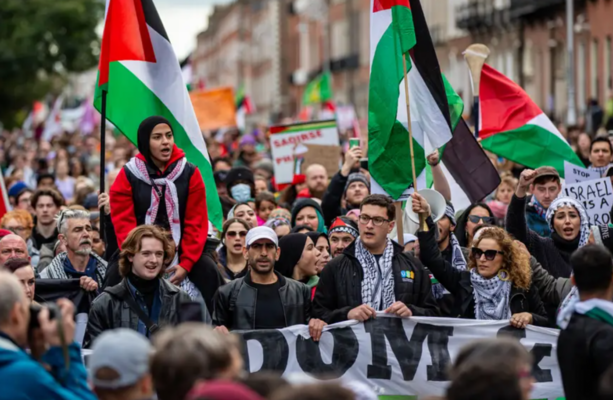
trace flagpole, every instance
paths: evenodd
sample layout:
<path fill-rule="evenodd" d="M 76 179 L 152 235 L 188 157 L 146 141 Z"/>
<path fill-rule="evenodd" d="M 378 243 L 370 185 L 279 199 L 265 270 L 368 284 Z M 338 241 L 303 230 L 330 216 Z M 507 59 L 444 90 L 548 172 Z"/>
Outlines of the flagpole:
<path fill-rule="evenodd" d="M 406 52 L 403 55 L 404 83 L 408 125 L 411 161 L 412 175 L 414 189 L 414 193 L 418 191 L 416 170 L 415 163 L 414 149 L 412 131 L 412 126 L 410 108 L 409 85 L 409 79 L 406 58 Z M 402 222 L 397 222 L 398 242 L 404 247 L 403 233 L 400 229 L 402 226 Z M 424 215 L 420 215 L 420 229 L 423 231 L 428 231 Z M 397 216 L 401 221 L 402 217 L 402 211 L 400 214 L 400 218 Z"/>
<path fill-rule="evenodd" d="M 100 180 L 99 193 L 101 194 L 105 192 L 105 157 L 106 151 L 105 147 L 106 131 L 106 112 L 107 92 L 102 89 L 101 108 L 100 140 Z M 100 208 L 100 220 L 99 218 L 100 233 L 101 237 L 105 238 L 104 231 L 105 219 L 104 208 Z"/>

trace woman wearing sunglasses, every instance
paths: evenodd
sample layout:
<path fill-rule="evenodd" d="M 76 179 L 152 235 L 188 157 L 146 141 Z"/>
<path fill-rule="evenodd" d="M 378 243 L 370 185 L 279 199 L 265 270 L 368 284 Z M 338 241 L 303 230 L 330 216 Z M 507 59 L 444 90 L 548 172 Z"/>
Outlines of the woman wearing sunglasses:
<path fill-rule="evenodd" d="M 543 237 L 528 228 L 525 213 L 526 190 L 534 180 L 535 171 L 523 173 L 507 212 L 506 230 L 518 240 L 525 244 L 529 251 L 554 278 L 569 278 L 572 272 L 572 268 L 570 264 L 570 257 L 573 252 L 587 243 L 590 235 L 588 215 L 582 203 L 567 197 L 560 197 L 553 201 L 546 212 L 546 221 L 552 233 L 550 237 Z"/>
<path fill-rule="evenodd" d="M 245 275 L 247 271 L 247 263 L 244 257 L 243 252 L 246 236 L 250 226 L 246 221 L 236 218 L 231 218 L 224 223 L 222 233 L 222 246 L 219 252 L 219 263 L 223 266 L 223 270 L 220 271 L 225 280 L 228 282 Z"/>
<path fill-rule="evenodd" d="M 457 224 L 454 232 L 461 247 L 470 248 L 475 229 L 480 225 L 486 224 L 495 225 L 495 219 L 494 215 L 488 206 L 484 203 L 475 203 L 468 207 L 457 220 Z"/>
<path fill-rule="evenodd" d="M 531 278 L 530 255 L 517 246 L 507 232 L 497 227 L 484 227 L 476 230 L 469 253 L 468 264 L 465 268 L 455 268 L 443 259 L 438 248 L 435 237 L 435 225 L 430 216 L 430 207 L 424 199 L 413 200 L 413 211 L 419 214 L 426 214 L 429 231 L 417 233 L 420 244 L 420 258 L 436 278 L 452 295 L 454 300 L 451 309 L 451 315 L 460 318 L 490 320 L 509 320 L 512 326 L 523 329 L 529 324 L 540 326 L 548 326 L 546 312 Z"/>

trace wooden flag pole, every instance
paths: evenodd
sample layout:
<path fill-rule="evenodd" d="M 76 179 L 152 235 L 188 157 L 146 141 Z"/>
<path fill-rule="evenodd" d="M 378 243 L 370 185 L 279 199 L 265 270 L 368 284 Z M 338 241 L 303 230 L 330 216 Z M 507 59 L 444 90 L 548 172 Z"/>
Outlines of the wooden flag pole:
<path fill-rule="evenodd" d="M 414 149 L 412 132 L 412 128 L 410 108 L 409 81 L 406 58 L 406 52 L 403 56 L 404 82 L 408 124 L 410 148 L 411 162 L 414 192 L 418 192 L 415 162 Z M 398 235 L 398 242 L 404 246 L 403 233 L 400 229 L 402 226 L 402 222 L 397 222 L 398 228 L 397 227 Z M 428 231 L 425 215 L 420 215 L 420 229 L 423 231 Z M 402 219 L 402 211 L 400 206 L 400 219 Z M 397 219 L 399 218 L 397 212 Z"/>

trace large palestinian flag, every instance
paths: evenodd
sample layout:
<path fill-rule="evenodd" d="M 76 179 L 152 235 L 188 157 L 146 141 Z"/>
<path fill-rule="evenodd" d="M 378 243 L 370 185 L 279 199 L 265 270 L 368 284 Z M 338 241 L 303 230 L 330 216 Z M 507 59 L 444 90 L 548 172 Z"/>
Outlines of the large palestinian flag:
<path fill-rule="evenodd" d="M 108 0 L 99 66 L 99 73 L 94 105 L 100 111 L 103 90 L 107 92 L 106 117 L 127 137 L 136 145 L 138 125 L 146 118 L 155 115 L 163 116 L 171 122 L 175 138 L 176 145 L 184 151 L 188 160 L 198 166 L 203 177 L 206 190 L 208 213 L 209 220 L 220 230 L 222 221 L 222 212 L 205 143 L 200 130 L 182 75 L 181 68 L 152 0 Z"/>
<path fill-rule="evenodd" d="M 568 143 L 545 113 L 538 107 L 521 87 L 490 66 L 485 64 L 482 71 L 479 94 L 481 121 L 479 135 L 483 148 L 505 158 L 533 169 L 543 166 L 552 166 L 558 171 L 560 175 L 564 177 L 564 161 L 583 167 L 582 163 Z"/>
<path fill-rule="evenodd" d="M 419 0 L 371 0 L 371 69 L 369 99 L 369 169 L 374 180 L 393 198 L 397 198 L 413 184 L 404 78 L 403 54 L 407 54 L 411 120 L 417 180 L 425 185 L 426 154 L 446 144 L 452 137 L 450 110 L 439 65 Z"/>

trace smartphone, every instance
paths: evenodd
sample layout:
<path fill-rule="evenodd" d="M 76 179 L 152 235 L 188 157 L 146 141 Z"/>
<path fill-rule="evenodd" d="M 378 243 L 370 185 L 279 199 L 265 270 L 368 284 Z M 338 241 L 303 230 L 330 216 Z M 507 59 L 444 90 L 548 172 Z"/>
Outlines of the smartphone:
<path fill-rule="evenodd" d="M 180 304 L 179 311 L 179 323 L 188 322 L 204 322 L 202 304 L 198 302 L 184 302 Z"/>
<path fill-rule="evenodd" d="M 360 160 L 360 168 L 365 170 L 368 171 L 368 160 L 367 158 L 363 158 L 361 159 Z"/>
<path fill-rule="evenodd" d="M 359 147 L 360 145 L 360 139 L 358 138 L 350 138 L 349 141 L 349 147 L 350 149 L 354 147 Z"/>

